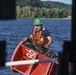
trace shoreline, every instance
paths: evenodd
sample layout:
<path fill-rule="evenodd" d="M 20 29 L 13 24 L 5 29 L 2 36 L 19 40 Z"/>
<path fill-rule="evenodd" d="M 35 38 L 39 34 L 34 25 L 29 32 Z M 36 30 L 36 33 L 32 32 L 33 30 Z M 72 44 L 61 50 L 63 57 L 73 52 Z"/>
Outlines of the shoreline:
<path fill-rule="evenodd" d="M 46 20 L 72 20 L 72 18 L 41 18 L 39 19 Z M 18 19 L 35 19 L 33 18 L 15 18 Z"/>
<path fill-rule="evenodd" d="M 67 18 L 41 18 L 39 19 L 43 19 L 54 20 L 72 20 L 72 18 L 71 18 L 65 17 Z"/>

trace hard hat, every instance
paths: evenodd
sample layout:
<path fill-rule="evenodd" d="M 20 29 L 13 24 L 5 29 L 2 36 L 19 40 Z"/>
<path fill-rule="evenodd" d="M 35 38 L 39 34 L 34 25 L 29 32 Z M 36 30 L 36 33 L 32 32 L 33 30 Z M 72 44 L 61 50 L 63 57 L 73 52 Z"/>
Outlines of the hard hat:
<path fill-rule="evenodd" d="M 34 21 L 34 25 L 39 26 L 43 25 L 42 24 L 42 22 L 40 18 L 36 18 Z"/>

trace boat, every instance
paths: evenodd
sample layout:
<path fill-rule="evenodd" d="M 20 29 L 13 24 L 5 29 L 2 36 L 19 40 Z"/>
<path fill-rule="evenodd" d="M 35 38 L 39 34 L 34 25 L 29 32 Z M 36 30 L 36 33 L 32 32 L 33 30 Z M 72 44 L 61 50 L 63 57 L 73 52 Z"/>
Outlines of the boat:
<path fill-rule="evenodd" d="M 33 64 L 21 65 L 17 65 L 9 67 L 12 68 L 10 69 L 16 72 L 18 72 L 24 75 L 56 75 L 57 67 L 58 63 L 54 62 L 49 62 L 45 63 L 41 63 Z M 46 59 L 52 59 L 40 53 L 35 50 L 33 50 L 27 47 L 23 44 L 24 42 L 25 41 L 21 41 L 17 46 L 14 51 L 11 58 L 11 62 L 16 61 L 30 60 L 34 60 L 37 59 L 41 60 Z"/>

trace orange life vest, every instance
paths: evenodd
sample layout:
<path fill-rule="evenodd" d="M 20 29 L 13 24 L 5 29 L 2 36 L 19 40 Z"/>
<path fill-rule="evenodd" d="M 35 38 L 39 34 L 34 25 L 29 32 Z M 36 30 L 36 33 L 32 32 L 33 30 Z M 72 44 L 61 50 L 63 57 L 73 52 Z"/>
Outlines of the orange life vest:
<path fill-rule="evenodd" d="M 41 30 L 37 32 L 36 33 L 36 28 L 34 28 L 33 33 L 32 40 L 34 44 L 39 45 L 44 45 L 48 43 L 48 41 L 47 37 L 43 36 L 42 34 L 43 30 Z"/>

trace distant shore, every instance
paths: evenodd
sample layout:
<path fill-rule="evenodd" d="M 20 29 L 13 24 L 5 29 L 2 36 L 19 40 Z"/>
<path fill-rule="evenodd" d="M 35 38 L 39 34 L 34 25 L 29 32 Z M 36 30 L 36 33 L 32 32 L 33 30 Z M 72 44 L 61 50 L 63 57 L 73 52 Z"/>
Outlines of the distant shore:
<path fill-rule="evenodd" d="M 71 18 L 42 18 L 40 19 L 44 19 L 55 20 L 71 20 Z"/>
<path fill-rule="evenodd" d="M 73 18 L 39 18 L 43 20 L 43 19 L 54 20 L 71 20 Z M 18 19 L 35 19 L 33 18 L 15 18 Z"/>
<path fill-rule="evenodd" d="M 46 19 L 57 20 L 71 20 L 73 18 L 70 16 L 62 18 L 40 18 L 42 19 Z"/>
<path fill-rule="evenodd" d="M 72 20 L 71 16 L 67 16 L 69 17 L 59 18 L 39 18 L 41 19 L 44 20 L 42 19 L 54 20 Z M 19 19 L 35 19 L 33 18 L 16 18 Z"/>

